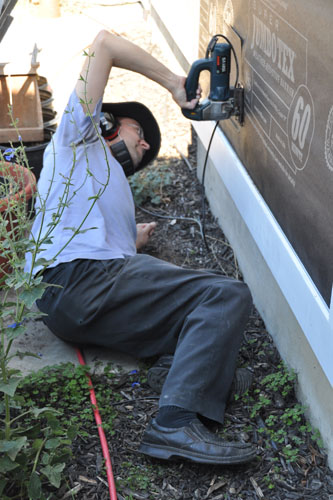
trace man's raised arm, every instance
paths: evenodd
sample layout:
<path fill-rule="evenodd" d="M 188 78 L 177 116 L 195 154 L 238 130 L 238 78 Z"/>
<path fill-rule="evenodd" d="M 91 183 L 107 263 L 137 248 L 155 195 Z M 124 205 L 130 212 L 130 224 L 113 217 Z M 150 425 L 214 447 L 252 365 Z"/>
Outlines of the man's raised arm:
<path fill-rule="evenodd" d="M 90 48 L 82 69 L 81 76 L 76 85 L 76 93 L 86 104 L 82 105 L 87 112 L 87 103 L 92 114 L 98 101 L 102 97 L 109 78 L 110 73 L 113 66 L 125 69 L 139 73 L 156 82 L 168 90 L 177 104 L 183 108 L 193 109 L 199 100 L 200 94 L 200 89 L 198 89 L 197 98 L 187 103 L 185 88 L 185 77 L 177 75 L 172 72 L 165 66 L 152 56 L 138 46 L 119 36 L 114 35 L 103 29 L 95 38 Z"/>

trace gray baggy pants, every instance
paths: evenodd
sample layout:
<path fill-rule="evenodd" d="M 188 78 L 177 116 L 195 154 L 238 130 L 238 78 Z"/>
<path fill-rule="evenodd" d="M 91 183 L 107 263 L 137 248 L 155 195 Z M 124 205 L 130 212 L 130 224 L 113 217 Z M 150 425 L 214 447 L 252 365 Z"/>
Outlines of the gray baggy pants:
<path fill-rule="evenodd" d="M 37 303 L 40 310 L 48 314 L 43 320 L 53 333 L 64 340 L 80 344 L 91 344 L 113 348 L 143 358 L 165 353 L 174 354 L 174 360 L 163 388 L 160 399 L 160 406 L 173 405 L 185 408 L 222 423 L 227 399 L 234 373 L 238 351 L 251 305 L 251 298 L 248 288 L 244 283 L 209 272 L 184 269 L 147 255 L 139 254 L 133 257 L 103 261 L 81 259 L 46 270 L 43 281 L 60 285 L 64 288 L 48 287 L 43 296 Z"/>

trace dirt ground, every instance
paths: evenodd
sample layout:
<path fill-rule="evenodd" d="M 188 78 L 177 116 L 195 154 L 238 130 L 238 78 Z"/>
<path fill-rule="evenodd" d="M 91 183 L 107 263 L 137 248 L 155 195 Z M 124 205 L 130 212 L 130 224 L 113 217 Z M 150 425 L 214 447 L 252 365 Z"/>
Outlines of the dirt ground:
<path fill-rule="evenodd" d="M 118 500 L 254 500 L 269 499 L 273 500 L 302 499 L 333 500 L 333 473 L 328 469 L 326 457 L 319 438 L 310 427 L 295 396 L 297 378 L 284 369 L 279 354 L 258 313 L 254 306 L 245 331 L 237 365 L 251 369 L 255 380 L 248 394 L 231 402 L 228 406 L 224 425 L 211 428 L 227 440 L 242 440 L 254 443 L 257 447 L 258 455 L 254 461 L 244 466 L 232 467 L 201 465 L 188 462 L 166 462 L 141 455 L 138 450 L 142 435 L 149 419 L 157 413 L 158 397 L 146 383 L 147 370 L 154 360 L 148 360 L 134 373 L 123 373 L 110 377 L 106 375 L 93 376 L 93 383 L 98 394 L 98 403 L 106 430 L 117 488 Z M 151 169 L 166 168 L 173 172 L 170 183 L 158 189 L 160 201 L 157 205 L 148 200 L 142 204 L 142 208 L 169 217 L 164 220 L 137 209 L 138 221 L 156 220 L 159 225 L 145 252 L 185 267 L 208 268 L 232 277 L 242 278 L 231 248 L 207 208 L 206 234 L 209 250 L 205 247 L 198 223 L 202 208 L 201 188 L 195 174 L 180 157 L 161 157 Z M 109 496 L 96 424 L 80 418 L 81 433 L 73 443 L 73 456 L 70 465 L 62 472 L 67 484 L 52 498 L 63 499 L 70 489 L 74 497 L 83 500 L 107 500 Z M 60 393 L 57 400 L 52 403 L 64 412 L 67 421 L 78 415 L 78 410 L 62 405 Z M 80 403 L 82 415 L 86 415 L 90 404 L 87 395 Z M 195 145 L 190 145 L 188 159 L 195 166 Z M 60 371 L 58 387 L 64 384 Z M 53 390 L 45 384 L 46 395 Z"/>

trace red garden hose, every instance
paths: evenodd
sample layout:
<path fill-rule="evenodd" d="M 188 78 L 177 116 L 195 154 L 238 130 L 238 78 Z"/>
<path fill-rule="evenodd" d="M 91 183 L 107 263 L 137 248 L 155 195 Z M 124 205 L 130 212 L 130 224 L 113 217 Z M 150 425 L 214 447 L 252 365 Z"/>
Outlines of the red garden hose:
<path fill-rule="evenodd" d="M 101 444 L 103 455 L 105 462 L 106 469 L 110 496 L 110 500 L 117 500 L 117 496 L 111 462 L 108 446 L 104 431 L 102 426 L 102 422 L 100 414 L 98 409 L 96 397 L 92 382 L 89 373 L 86 374 L 88 378 L 88 382 L 90 394 L 90 398 L 93 408 L 94 415 L 97 426 Z M 76 352 L 80 365 L 86 366 L 83 356 L 79 348 L 75 348 Z"/>

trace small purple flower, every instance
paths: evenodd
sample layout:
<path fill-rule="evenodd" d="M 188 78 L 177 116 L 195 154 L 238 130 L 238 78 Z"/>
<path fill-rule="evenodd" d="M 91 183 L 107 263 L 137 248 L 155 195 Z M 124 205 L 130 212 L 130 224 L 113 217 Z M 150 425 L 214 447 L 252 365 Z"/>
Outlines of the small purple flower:
<path fill-rule="evenodd" d="M 135 369 L 133 370 L 128 374 L 132 375 L 136 374 L 139 372 Z"/>
<path fill-rule="evenodd" d="M 134 382 L 131 384 L 132 388 L 137 387 L 141 386 L 140 385 L 140 383 L 138 382 Z"/>
<path fill-rule="evenodd" d="M 12 328 L 14 329 L 20 326 L 20 324 L 21 326 L 24 320 L 23 321 L 19 323 L 15 322 L 12 324 L 7 326 L 9 327 L 6 328 Z"/>
<path fill-rule="evenodd" d="M 11 161 L 15 156 L 15 149 L 13 148 L 8 148 L 4 151 L 3 155 L 6 161 Z"/>

